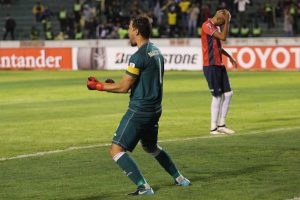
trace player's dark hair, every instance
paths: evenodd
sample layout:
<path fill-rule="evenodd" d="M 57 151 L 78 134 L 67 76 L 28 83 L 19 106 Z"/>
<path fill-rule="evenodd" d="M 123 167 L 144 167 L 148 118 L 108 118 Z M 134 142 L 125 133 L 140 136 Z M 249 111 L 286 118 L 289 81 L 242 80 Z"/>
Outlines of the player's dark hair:
<path fill-rule="evenodd" d="M 152 26 L 149 18 L 145 16 L 136 16 L 138 17 L 134 17 L 131 19 L 133 28 L 137 29 L 139 33 L 143 38 L 147 39 L 151 38 L 150 37 Z"/>

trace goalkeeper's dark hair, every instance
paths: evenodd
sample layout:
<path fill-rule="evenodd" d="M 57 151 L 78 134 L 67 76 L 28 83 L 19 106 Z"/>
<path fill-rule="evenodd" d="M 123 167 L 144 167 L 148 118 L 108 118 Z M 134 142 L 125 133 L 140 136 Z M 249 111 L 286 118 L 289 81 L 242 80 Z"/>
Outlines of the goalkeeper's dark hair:
<path fill-rule="evenodd" d="M 146 16 L 139 16 L 131 18 L 133 28 L 137 29 L 139 33 L 143 38 L 148 39 L 150 38 L 152 27 L 150 18 L 149 18 Z"/>

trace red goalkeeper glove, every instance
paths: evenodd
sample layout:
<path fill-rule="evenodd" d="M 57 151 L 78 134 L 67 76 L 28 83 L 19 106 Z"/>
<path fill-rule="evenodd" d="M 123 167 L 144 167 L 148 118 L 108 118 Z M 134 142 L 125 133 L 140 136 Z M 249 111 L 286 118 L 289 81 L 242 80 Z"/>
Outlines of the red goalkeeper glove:
<path fill-rule="evenodd" d="M 92 81 L 99 82 L 96 78 L 97 77 L 94 77 L 90 76 L 89 78 L 88 76 L 88 81 Z"/>
<path fill-rule="evenodd" d="M 95 77 L 88 77 L 87 84 L 87 88 L 90 90 L 96 90 L 103 91 L 104 85 L 103 83 L 98 81 Z"/>

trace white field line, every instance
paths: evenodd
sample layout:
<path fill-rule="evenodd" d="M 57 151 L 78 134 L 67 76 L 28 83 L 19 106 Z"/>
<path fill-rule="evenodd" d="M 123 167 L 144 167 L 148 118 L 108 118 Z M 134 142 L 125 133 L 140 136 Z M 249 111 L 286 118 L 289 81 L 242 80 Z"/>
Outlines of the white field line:
<path fill-rule="evenodd" d="M 291 199 L 287 199 L 290 200 L 300 200 L 300 197 L 295 197 Z"/>
<path fill-rule="evenodd" d="M 102 143 L 104 144 L 99 144 L 83 146 L 71 147 L 64 149 L 60 149 L 42 152 L 35 152 L 37 153 L 19 155 L 11 157 L 4 157 L 0 158 L 0 161 L 4 161 L 18 159 L 34 157 L 41 156 L 58 153 L 76 150 L 87 149 L 102 147 L 110 146 L 112 144 L 110 143 Z M 230 135 L 232 137 L 233 136 L 253 135 L 254 134 L 268 133 L 284 131 L 287 131 L 300 129 L 300 126 L 296 126 L 298 127 L 280 128 L 269 129 L 262 131 L 252 131 L 247 133 Z M 209 135 L 207 136 L 192 137 L 180 138 L 168 139 L 164 140 L 160 140 L 157 142 L 161 143 L 170 142 L 185 141 L 201 139 L 206 139 L 224 137 L 228 137 L 229 135 L 225 135 L 213 136 Z"/>

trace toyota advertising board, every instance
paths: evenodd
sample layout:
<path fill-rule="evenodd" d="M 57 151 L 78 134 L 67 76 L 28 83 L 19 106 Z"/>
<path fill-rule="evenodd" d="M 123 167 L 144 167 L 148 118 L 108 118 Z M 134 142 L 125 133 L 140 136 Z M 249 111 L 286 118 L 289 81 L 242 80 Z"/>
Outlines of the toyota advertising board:
<path fill-rule="evenodd" d="M 300 70 L 300 46 L 244 46 L 246 47 L 240 46 L 225 46 L 226 51 L 236 59 L 239 65 L 239 69 L 250 70 Z M 223 55 L 223 60 L 228 69 L 233 67 L 227 58 Z"/>

